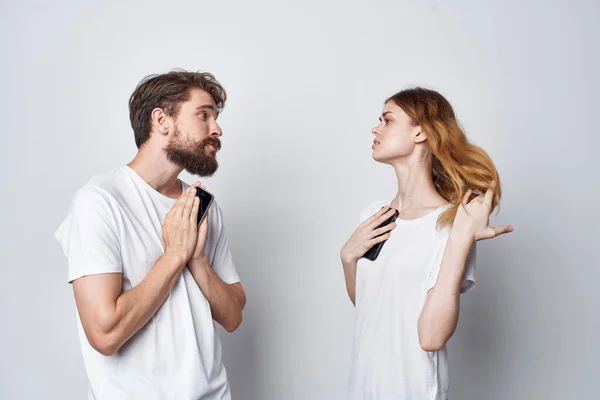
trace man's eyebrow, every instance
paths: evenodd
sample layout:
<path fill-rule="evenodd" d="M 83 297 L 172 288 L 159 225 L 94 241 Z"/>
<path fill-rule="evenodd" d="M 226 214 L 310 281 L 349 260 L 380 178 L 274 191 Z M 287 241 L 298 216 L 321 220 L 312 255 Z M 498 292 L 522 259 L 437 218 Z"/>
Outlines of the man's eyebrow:
<path fill-rule="evenodd" d="M 216 106 L 209 104 L 205 104 L 207 105 L 202 105 L 197 107 L 196 110 L 199 111 L 204 109 L 208 109 L 213 111 L 216 112 L 218 111 Z"/>

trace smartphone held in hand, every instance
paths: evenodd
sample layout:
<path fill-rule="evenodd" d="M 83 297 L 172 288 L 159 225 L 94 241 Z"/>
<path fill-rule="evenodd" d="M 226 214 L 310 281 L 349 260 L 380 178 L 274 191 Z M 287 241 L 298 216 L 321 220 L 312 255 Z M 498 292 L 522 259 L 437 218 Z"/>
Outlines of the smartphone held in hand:
<path fill-rule="evenodd" d="M 376 244 L 363 255 L 362 257 L 372 261 L 376 260 L 386 240 L 383 241 Z M 381 224 L 377 229 L 383 227 L 392 223 L 396 220 L 399 214 L 398 210 L 395 210 L 394 214 L 388 219 Z"/>
<path fill-rule="evenodd" d="M 214 200 L 214 196 L 205 190 L 199 187 L 196 187 L 196 196 L 199 197 L 200 203 L 197 220 L 198 226 L 201 223 L 206 215 L 209 208 Z"/>

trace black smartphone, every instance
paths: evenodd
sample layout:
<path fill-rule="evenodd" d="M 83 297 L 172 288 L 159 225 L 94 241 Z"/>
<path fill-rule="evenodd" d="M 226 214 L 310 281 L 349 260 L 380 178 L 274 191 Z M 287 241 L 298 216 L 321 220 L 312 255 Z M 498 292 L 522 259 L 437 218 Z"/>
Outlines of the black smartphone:
<path fill-rule="evenodd" d="M 207 212 L 213 201 L 214 197 L 213 195 L 199 187 L 196 187 L 196 196 L 199 197 L 200 203 L 197 220 L 198 225 L 200 224 L 206 215 Z"/>
<path fill-rule="evenodd" d="M 372 261 L 376 260 L 386 240 L 383 241 L 376 244 L 362 256 L 367 259 Z M 395 210 L 394 214 L 390 218 L 385 221 L 379 226 L 376 229 L 383 227 L 392 223 L 396 220 L 399 214 L 398 210 Z"/>

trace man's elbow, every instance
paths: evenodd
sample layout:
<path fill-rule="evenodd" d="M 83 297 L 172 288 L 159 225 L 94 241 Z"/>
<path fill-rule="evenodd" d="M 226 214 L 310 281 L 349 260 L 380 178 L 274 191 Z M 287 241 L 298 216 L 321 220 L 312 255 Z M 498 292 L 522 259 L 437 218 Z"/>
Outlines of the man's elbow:
<path fill-rule="evenodd" d="M 241 324 L 243 319 L 241 311 L 238 316 L 234 319 L 233 319 L 226 324 L 222 325 L 227 332 L 232 333 L 238 329 Z"/>
<path fill-rule="evenodd" d="M 106 332 L 99 328 L 90 330 L 87 330 L 84 328 L 88 341 L 92 348 L 101 354 L 105 356 L 111 356 L 115 354 L 119 349 L 120 345 L 118 338 L 115 331 L 110 331 Z"/>
<path fill-rule="evenodd" d="M 117 352 L 118 348 L 116 346 L 112 345 L 108 345 L 95 347 L 96 352 L 97 351 L 104 356 L 109 357 L 109 356 L 113 356 Z"/>
<path fill-rule="evenodd" d="M 119 348 L 116 342 L 109 337 L 109 335 L 103 334 L 97 334 L 92 337 L 88 336 L 88 340 L 92 348 L 101 354 L 108 357 L 113 355 L 117 352 Z"/>
<path fill-rule="evenodd" d="M 231 333 L 237 330 L 241 324 L 243 320 L 243 311 L 245 307 L 246 303 L 246 296 L 242 289 L 241 292 L 238 296 L 237 311 L 235 316 L 229 320 L 227 324 L 223 325 L 224 329 L 228 332 Z"/>

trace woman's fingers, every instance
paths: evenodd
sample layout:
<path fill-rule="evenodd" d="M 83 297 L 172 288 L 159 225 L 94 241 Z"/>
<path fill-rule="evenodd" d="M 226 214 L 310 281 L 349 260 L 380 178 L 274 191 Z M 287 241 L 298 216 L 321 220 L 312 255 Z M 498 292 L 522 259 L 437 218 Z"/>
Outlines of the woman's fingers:
<path fill-rule="evenodd" d="M 369 230 L 375 230 L 387 220 L 393 216 L 396 211 L 396 210 L 392 208 L 388 208 L 388 210 L 384 213 L 380 215 L 374 220 L 369 224 L 367 226 Z"/>
<path fill-rule="evenodd" d="M 492 227 L 490 228 L 494 230 L 495 236 L 497 236 L 508 233 L 512 232 L 513 230 L 512 226 L 507 225 L 504 225 L 496 227 Z"/>
<path fill-rule="evenodd" d="M 489 188 L 487 190 L 485 194 L 484 200 L 484 204 L 485 204 L 491 208 L 493 203 L 494 193 L 496 186 L 496 182 L 492 181 Z"/>
<path fill-rule="evenodd" d="M 376 244 L 386 240 L 391 236 L 391 231 L 380 236 L 374 238 L 368 241 L 368 245 L 369 247 L 373 247 Z"/>
<path fill-rule="evenodd" d="M 366 220 L 364 221 L 362 225 L 367 226 L 371 225 L 372 222 L 376 220 L 390 210 L 390 206 L 387 205 L 381 208 L 381 209 Z"/>
<path fill-rule="evenodd" d="M 394 222 L 377 229 L 371 232 L 370 237 L 371 238 L 379 236 L 382 234 L 384 234 L 394 229 L 394 228 L 398 225 Z"/>
<path fill-rule="evenodd" d="M 462 202 L 463 206 L 465 206 L 469 203 L 469 199 L 472 193 L 472 190 L 470 189 L 469 188 L 463 197 Z"/>

